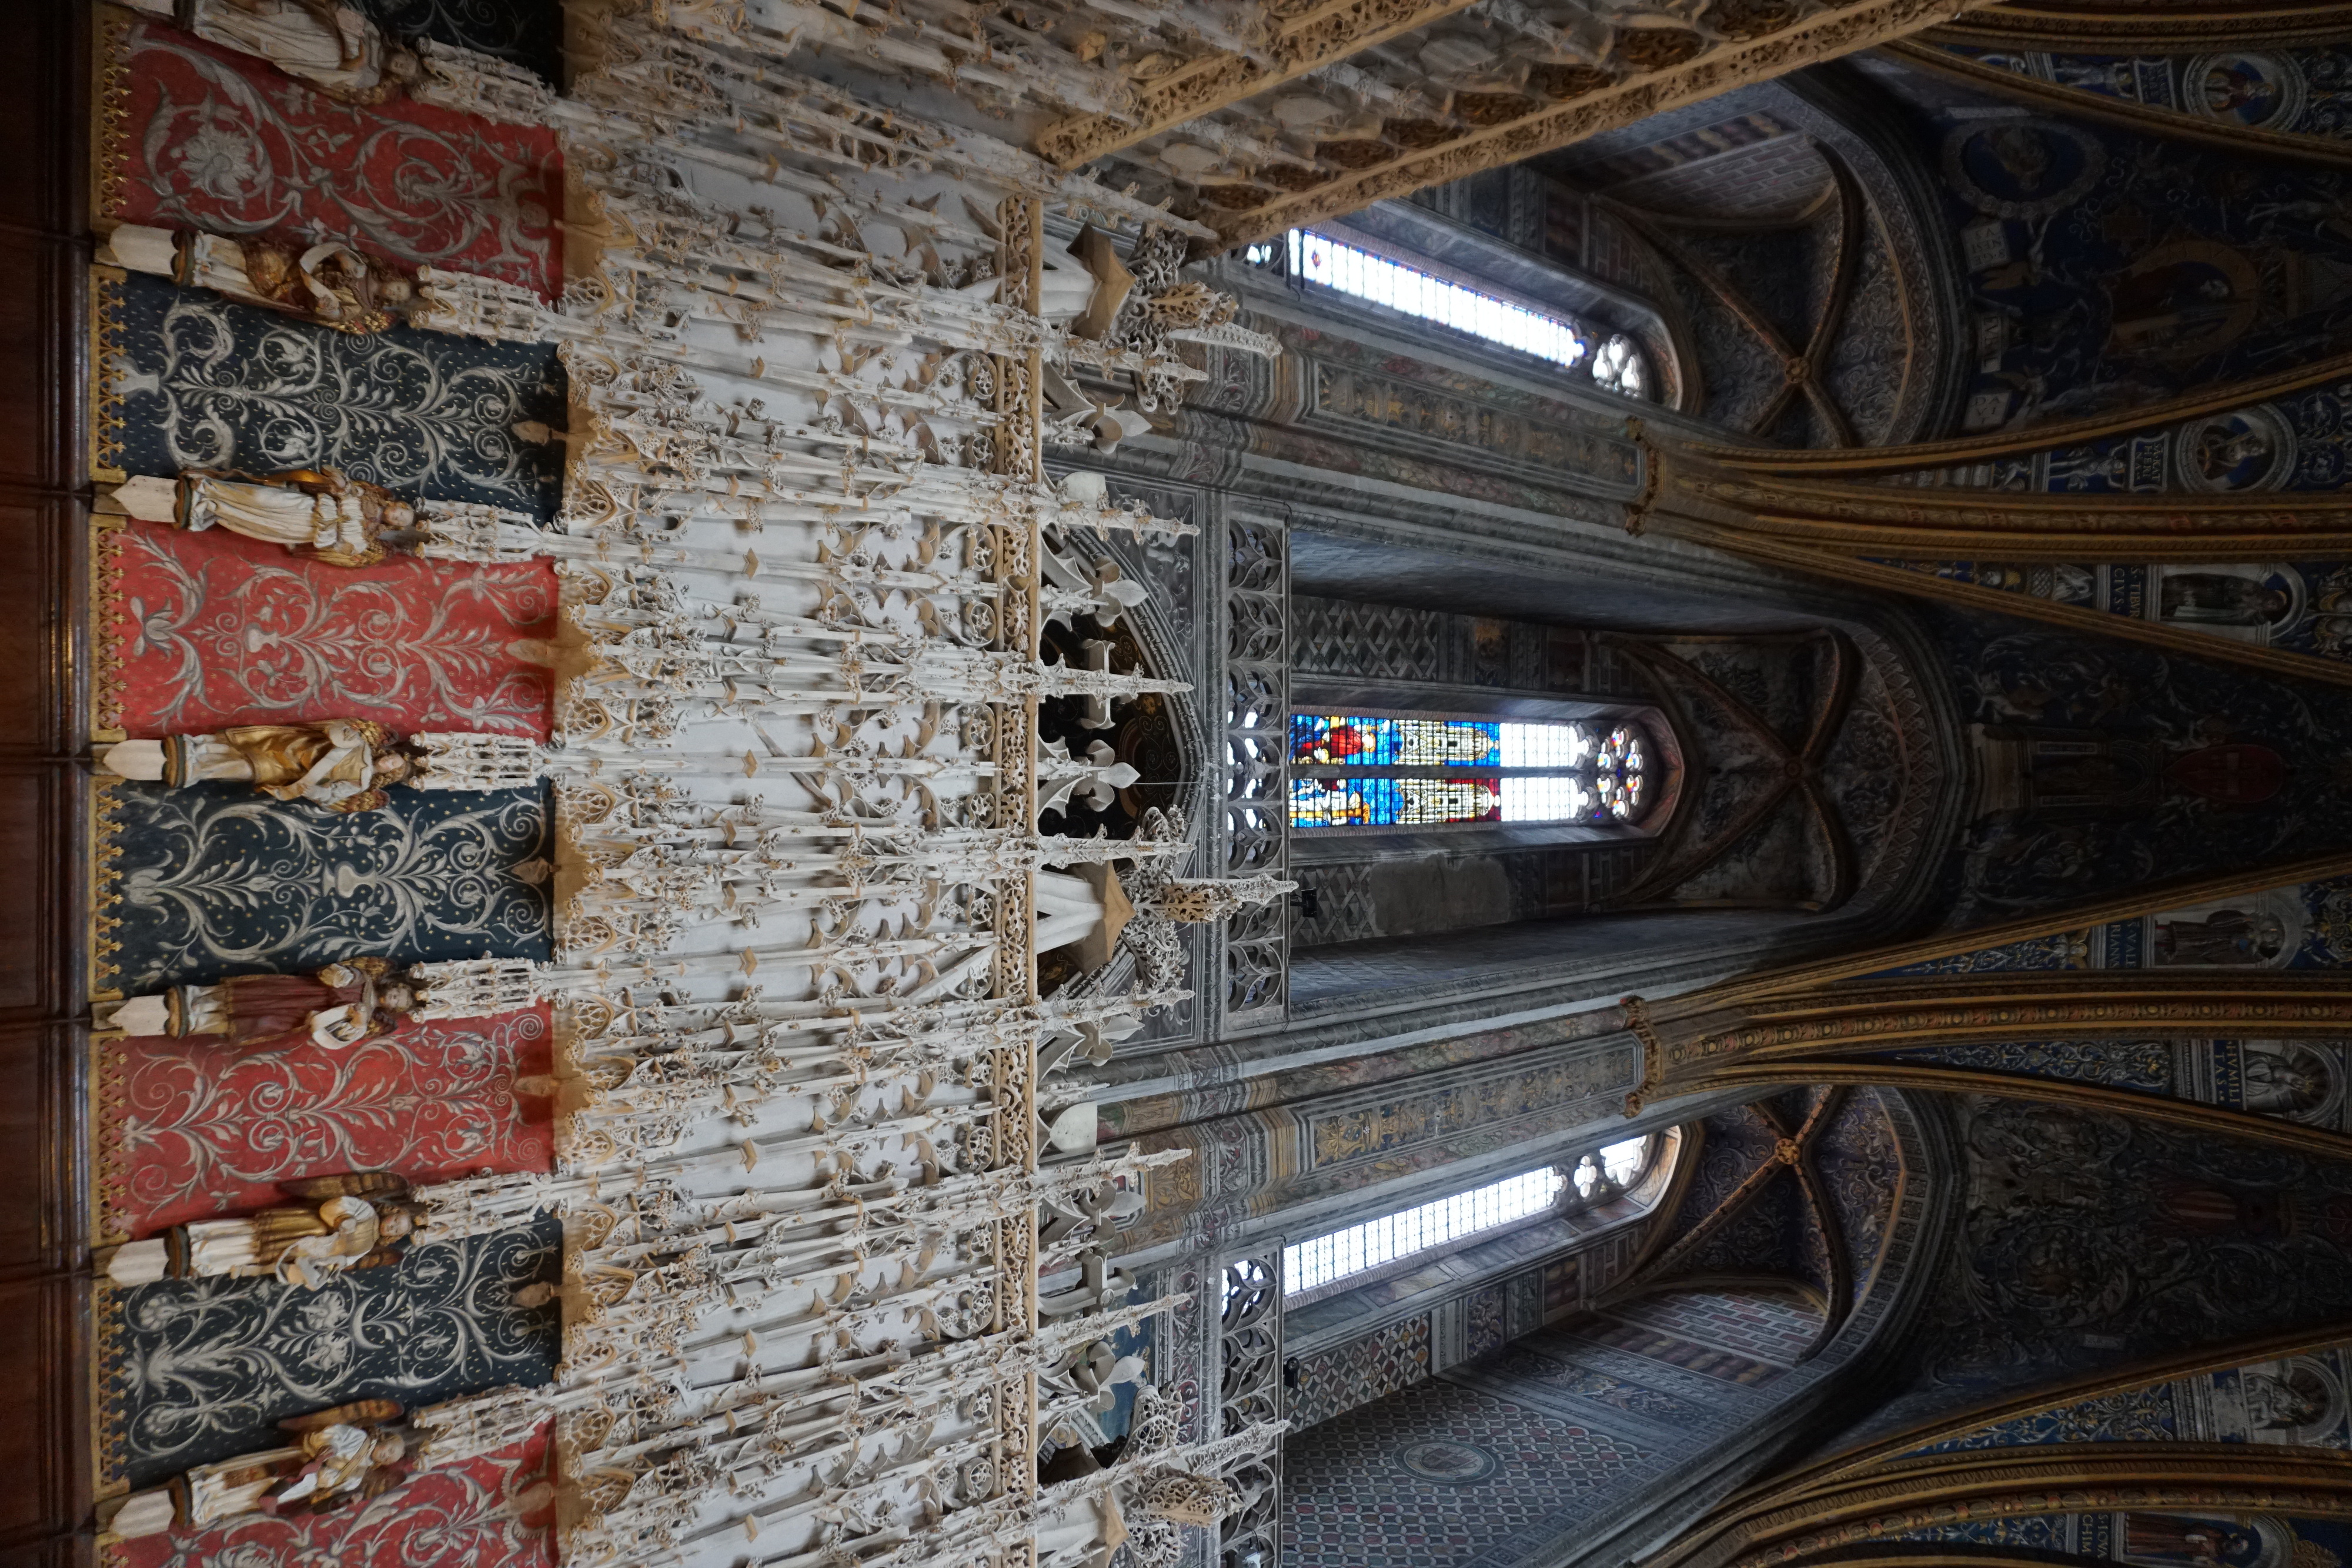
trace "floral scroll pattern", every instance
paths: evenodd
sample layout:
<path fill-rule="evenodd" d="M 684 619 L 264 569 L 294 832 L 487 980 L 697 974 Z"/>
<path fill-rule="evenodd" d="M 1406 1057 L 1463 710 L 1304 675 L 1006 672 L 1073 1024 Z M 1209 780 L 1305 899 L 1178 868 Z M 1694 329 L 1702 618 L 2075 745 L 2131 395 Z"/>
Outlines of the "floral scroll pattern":
<path fill-rule="evenodd" d="M 560 1272 L 560 1222 L 545 1218 L 530 1228 L 415 1248 L 396 1265 L 351 1272 L 315 1291 L 287 1287 L 272 1280 L 204 1279 L 161 1281 L 120 1292 L 105 1325 L 104 1470 L 139 1486 L 152 1484 L 189 1467 L 274 1445 L 279 1419 L 356 1399 L 383 1397 L 412 1407 L 509 1384 L 530 1386 L 549 1381 L 558 1354 L 558 1315 L 555 1307 L 519 1308 L 511 1298 L 525 1284 L 555 1281 Z"/>
<path fill-rule="evenodd" d="M 404 962 L 482 956 L 545 958 L 550 955 L 550 909 L 538 877 L 548 851 L 549 810 L 541 789 L 426 795 L 398 789 L 379 810 L 344 814 L 276 802 L 243 786 L 206 785 L 183 789 L 121 783 L 110 787 L 103 848 L 108 871 L 100 893 L 108 913 L 110 982 L 131 995 L 177 983 L 209 983 L 228 973 L 309 968 L 358 953 Z"/>
<path fill-rule="evenodd" d="M 338 237 L 411 267 L 423 263 L 492 276 L 551 296 L 562 289 L 560 229 L 562 172 L 556 140 L 550 130 L 492 123 L 426 105 L 400 101 L 362 108 L 338 103 L 258 59 L 211 46 L 174 28 L 139 20 L 124 26 L 111 51 L 124 93 L 103 150 L 109 217 L 161 226 L 190 226 L 234 235 L 267 234 L 295 244 Z M 404 14 L 478 8 L 479 0 L 409 0 L 382 8 Z"/>
<path fill-rule="evenodd" d="M 349 1510 L 273 1518 L 256 1513 L 234 1519 L 200 1532 L 155 1535 L 120 1543 L 113 1548 L 112 1568 L 308 1568 L 329 1563 L 342 1568 L 412 1568 L 420 1562 L 462 1563 L 511 1568 L 554 1568 L 551 1428 L 545 1427 L 528 1438 L 458 1464 L 425 1469 L 383 1497 Z"/>
<path fill-rule="evenodd" d="M 553 630 L 558 589 L 545 561 L 453 566 L 400 556 L 365 570 L 327 566 L 222 530 L 194 534 L 135 521 L 124 528 L 117 570 L 106 587 L 110 625 L 122 661 L 121 726 L 139 737 L 207 731 L 234 725 L 352 716 L 375 719 L 400 730 L 463 729 L 548 738 L 550 674 L 512 651 L 518 640 L 547 637 Z"/>
<path fill-rule="evenodd" d="M 551 517 L 561 492 L 561 455 L 555 442 L 524 438 L 530 424 L 556 427 L 563 423 L 562 373 L 552 347 L 485 342 L 402 328 L 372 336 L 344 334 L 135 273 L 109 287 L 103 328 L 107 344 L 98 413 L 111 464 L 127 473 L 170 476 L 196 466 L 266 472 L 329 466 L 413 498 L 473 502 Z"/>
<path fill-rule="evenodd" d="M 310 1176 L 369 1169 L 394 1170 L 418 1183 L 481 1173 L 550 1169 L 552 1148 L 549 1102 L 517 1099 L 515 1080 L 550 1071 L 551 1031 L 548 1011 L 541 1007 L 493 1019 L 420 1023 L 333 1051 L 295 1034 L 257 1050 L 229 1048 L 219 1037 L 133 1038 L 102 1049 L 104 1121 L 100 1134 L 105 1223 L 113 1239 L 126 1239 L 216 1214 L 252 1211 L 278 1198 L 278 1183 Z"/>

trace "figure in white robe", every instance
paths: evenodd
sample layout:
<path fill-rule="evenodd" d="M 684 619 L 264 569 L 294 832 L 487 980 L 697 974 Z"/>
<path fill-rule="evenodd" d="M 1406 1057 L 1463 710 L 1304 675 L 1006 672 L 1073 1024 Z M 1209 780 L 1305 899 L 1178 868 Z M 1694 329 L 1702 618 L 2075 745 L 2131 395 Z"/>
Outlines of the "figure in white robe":
<path fill-rule="evenodd" d="M 259 57 L 341 99 L 364 102 L 382 101 L 417 78 L 420 68 L 414 54 L 387 41 L 380 29 L 356 8 L 330 0 L 176 0 L 180 25 L 209 42 Z"/>

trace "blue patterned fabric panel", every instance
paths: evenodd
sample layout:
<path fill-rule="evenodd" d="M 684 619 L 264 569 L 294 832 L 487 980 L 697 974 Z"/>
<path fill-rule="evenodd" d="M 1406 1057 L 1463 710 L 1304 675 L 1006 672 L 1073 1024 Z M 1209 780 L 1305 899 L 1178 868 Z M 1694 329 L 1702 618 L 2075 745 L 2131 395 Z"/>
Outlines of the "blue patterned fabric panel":
<path fill-rule="evenodd" d="M 377 956 L 397 963 L 484 956 L 546 959 L 551 950 L 548 893 L 516 873 L 533 860 L 550 856 L 551 814 L 544 789 L 425 793 L 395 787 L 389 804 L 373 811 L 342 814 L 305 804 L 282 804 L 238 784 L 211 784 L 179 789 L 126 782 L 116 785 L 110 814 L 117 853 L 98 894 L 114 925 L 111 985 L 129 995 L 176 984 L 211 983 L 228 974 L 304 970 L 352 956 Z"/>
<path fill-rule="evenodd" d="M 271 1281 L 217 1278 L 162 1281 L 122 1291 L 105 1349 L 102 1469 L 140 1488 L 197 1465 L 281 1445 L 279 1420 L 360 1399 L 391 1399 L 409 1408 L 508 1385 L 539 1385 L 551 1380 L 560 1352 L 560 1314 L 554 1304 L 525 1310 L 511 1302 L 517 1289 L 560 1279 L 561 1224 L 551 1217 L 529 1228 L 415 1248 L 397 1264 L 352 1272 L 313 1291 Z"/>
<path fill-rule="evenodd" d="M 119 283 L 121 305 L 107 324 L 114 351 L 98 393 L 101 426 L 118 420 L 119 465 L 128 474 L 171 477 L 193 466 L 261 472 L 329 466 L 412 498 L 475 502 L 551 518 L 561 501 L 562 444 L 525 442 L 512 428 L 519 421 L 562 428 L 566 416 L 565 379 L 553 345 L 513 345 L 400 328 L 367 337 L 342 333 L 138 273 Z"/>

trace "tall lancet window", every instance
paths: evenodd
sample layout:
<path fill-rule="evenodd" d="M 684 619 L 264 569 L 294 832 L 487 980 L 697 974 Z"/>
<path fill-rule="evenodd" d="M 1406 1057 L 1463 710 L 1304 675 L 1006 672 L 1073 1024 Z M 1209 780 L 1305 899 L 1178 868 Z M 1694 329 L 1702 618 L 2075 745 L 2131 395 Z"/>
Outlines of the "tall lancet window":
<path fill-rule="evenodd" d="M 1519 722 L 1375 713 L 1337 714 L 1297 713 L 1290 717 L 1291 823 L 1300 829 L 1422 827 L 1463 823 L 1639 823 L 1655 795 L 1650 737 L 1633 721 Z"/>

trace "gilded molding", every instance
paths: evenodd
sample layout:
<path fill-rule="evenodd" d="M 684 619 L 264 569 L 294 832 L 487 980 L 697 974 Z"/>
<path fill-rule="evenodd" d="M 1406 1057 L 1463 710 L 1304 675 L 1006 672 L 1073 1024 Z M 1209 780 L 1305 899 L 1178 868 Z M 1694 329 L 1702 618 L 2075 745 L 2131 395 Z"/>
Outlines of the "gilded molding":
<path fill-rule="evenodd" d="M 1972 8 L 1977 0 L 1869 0 L 1863 4 L 1830 9 L 1762 38 L 1729 43 L 1679 66 L 1631 75 L 1622 80 L 1423 151 L 1407 153 L 1383 165 L 1244 211 L 1214 214 L 1210 219 L 1220 230 L 1219 249 L 1241 246 L 1436 184 L 1530 158 L 1672 108 L 1873 46 L 1954 18 Z"/>
<path fill-rule="evenodd" d="M 1861 450 L 1799 450 L 1754 446 L 1694 445 L 1693 450 L 1726 466 L 1759 473 L 1827 475 L 1884 474 L 1963 465 L 2120 435 L 2263 402 L 2352 375 L 2352 353 L 2335 355 L 2276 375 L 2254 378 L 2104 414 L 1936 441 Z"/>
<path fill-rule="evenodd" d="M 2074 631 L 2153 646 L 2179 655 L 2251 667 L 2278 676 L 2338 685 L 2352 685 L 2352 664 L 2295 651 L 2240 642 L 2164 622 L 2150 622 L 1977 584 L 1852 556 L 1794 545 L 1711 524 L 1685 525 L 1678 522 L 1667 531 L 1730 553 L 1844 582 L 2050 623 Z M 2218 547 L 2202 559 L 2232 560 L 2275 556 L 2283 541 L 2241 546 L 2231 554 Z M 1979 559 L 2014 559 L 2030 557 L 2032 551 L 1971 551 Z M 2168 552 L 2175 560 L 2199 559 L 2200 552 Z M 2118 558 L 2111 543 L 2101 553 L 2106 559 Z M 2080 560 L 2083 552 L 2055 558 Z"/>
<path fill-rule="evenodd" d="M 2105 122 L 2125 129 L 2245 152 L 2339 169 L 2352 168 L 2352 144 L 2329 137 L 2276 131 L 2182 113 L 2025 76 L 1949 53 L 1935 44 L 1945 40 L 1939 28 L 1938 37 L 1925 44 L 1903 39 L 1885 46 L 1888 52 L 1916 67 L 2074 117 Z M 2352 31 L 2352 15 L 2347 15 L 2342 26 Z M 2242 46 L 2242 40 L 2233 37 L 2228 41 Z"/>
<path fill-rule="evenodd" d="M 2185 51 L 2220 47 L 2250 47 L 2337 41 L 2352 30 L 2352 5 L 2277 5 L 2260 10 L 2218 4 L 2196 10 L 2120 5 L 2110 11 L 2044 8 L 2029 3 L 1993 6 L 1937 30 L 1930 39 L 1982 47 L 2112 53 Z"/>
<path fill-rule="evenodd" d="M 1032 149 L 1062 170 L 1073 169 L 1393 38 L 1468 8 L 1477 0 L 1329 0 L 1278 25 L 1263 59 L 1221 50 L 1183 63 L 1160 79 L 1136 88 L 1139 116 L 1131 119 L 1108 114 L 1077 115 L 1052 124 L 1035 137 Z"/>
<path fill-rule="evenodd" d="M 2197 877 L 2159 881 L 2106 899 L 2045 911 L 1960 932 L 1939 932 L 1927 936 L 1799 964 L 1699 989 L 1651 1004 L 1653 1021 L 1696 1019 L 1709 1012 L 1781 997 L 1797 997 L 1836 982 L 2115 921 L 2136 918 L 2167 909 L 2237 896 L 2269 888 L 2352 874 L 2352 853 L 2338 852 Z"/>

